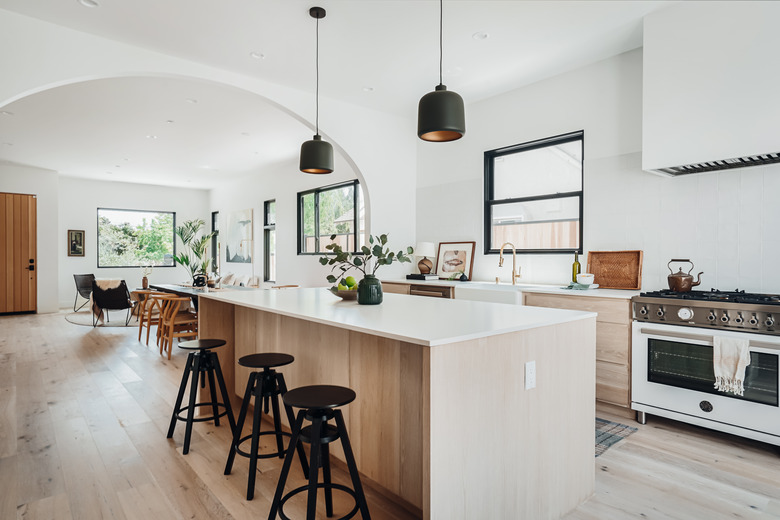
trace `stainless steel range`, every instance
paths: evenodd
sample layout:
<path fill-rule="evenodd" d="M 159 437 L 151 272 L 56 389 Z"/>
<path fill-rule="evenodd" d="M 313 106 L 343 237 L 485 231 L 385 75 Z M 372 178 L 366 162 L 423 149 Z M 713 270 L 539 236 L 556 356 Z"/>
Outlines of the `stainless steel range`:
<path fill-rule="evenodd" d="M 775 444 L 780 446 L 780 409 L 778 400 L 780 383 L 780 295 L 750 294 L 743 291 L 728 292 L 712 290 L 683 292 L 661 291 L 643 293 L 632 299 L 634 316 L 632 346 L 632 409 L 637 410 L 637 420 L 644 424 L 647 413 L 671 418 Z M 713 339 L 716 335 L 749 340 L 750 364 L 746 370 L 744 396 L 739 396 L 714 390 Z"/>

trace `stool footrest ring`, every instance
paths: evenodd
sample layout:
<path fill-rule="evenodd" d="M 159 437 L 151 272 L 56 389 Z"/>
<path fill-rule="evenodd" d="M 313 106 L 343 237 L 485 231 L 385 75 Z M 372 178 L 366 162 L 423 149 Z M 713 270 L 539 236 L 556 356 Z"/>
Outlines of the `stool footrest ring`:
<path fill-rule="evenodd" d="M 174 414 L 176 418 L 180 421 L 186 422 L 188 420 L 186 416 L 184 418 L 181 414 L 185 412 L 191 407 L 188 406 L 177 409 Z M 212 416 L 207 416 L 192 418 L 192 422 L 202 422 L 214 420 L 216 416 L 210 415 Z M 216 417 L 221 417 L 227 415 L 227 411 L 226 406 L 222 403 L 217 403 L 217 407 L 225 410 L 218 414 Z M 203 406 L 213 407 L 213 403 L 209 402 L 204 403 L 199 403 L 194 405 L 194 409 Z"/>
<path fill-rule="evenodd" d="M 353 509 L 344 516 L 332 520 L 347 520 L 355 516 L 359 509 L 357 497 L 354 490 L 346 486 L 335 483 L 328 484 L 323 482 L 317 484 L 317 489 L 323 489 L 328 487 L 333 490 L 333 489 L 342 491 L 352 496 L 355 501 Z M 309 488 L 308 484 L 294 489 L 283 496 L 279 503 L 278 515 L 284 520 L 292 520 L 284 514 L 283 510 L 285 502 L 297 494 L 308 490 Z"/>
<path fill-rule="evenodd" d="M 252 435 L 250 434 L 241 438 L 234 448 L 236 453 L 244 457 L 251 458 L 251 453 L 241 450 L 240 445 L 246 441 L 251 439 Z M 279 457 L 283 456 L 286 451 L 285 449 L 281 452 L 276 451 L 276 452 L 265 454 L 258 453 L 257 458 L 260 459 Z M 264 435 L 282 435 L 287 437 L 291 437 L 291 434 L 283 431 L 266 431 L 264 432 L 259 432 L 257 437 Z"/>

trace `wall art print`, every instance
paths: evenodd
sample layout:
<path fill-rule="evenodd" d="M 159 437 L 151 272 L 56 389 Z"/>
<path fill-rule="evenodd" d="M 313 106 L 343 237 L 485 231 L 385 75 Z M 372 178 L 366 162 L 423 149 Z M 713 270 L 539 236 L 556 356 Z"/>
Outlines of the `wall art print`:
<path fill-rule="evenodd" d="M 252 209 L 230 212 L 227 217 L 226 242 L 226 261 L 233 263 L 252 263 L 252 244 L 253 230 Z"/>

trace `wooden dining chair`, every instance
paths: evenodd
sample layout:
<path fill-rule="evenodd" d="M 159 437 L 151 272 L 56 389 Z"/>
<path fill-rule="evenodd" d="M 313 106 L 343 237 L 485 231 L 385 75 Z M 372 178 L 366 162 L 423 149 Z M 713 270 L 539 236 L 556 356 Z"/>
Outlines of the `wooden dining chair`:
<path fill-rule="evenodd" d="M 161 323 L 158 327 L 158 339 L 161 355 L 167 351 L 167 358 L 171 360 L 174 339 L 179 339 L 184 338 L 193 339 L 197 338 L 197 326 L 198 322 L 197 315 L 189 310 L 185 310 L 191 300 L 187 297 L 182 297 L 173 296 L 161 299 L 162 307 L 160 317 Z"/>
<path fill-rule="evenodd" d="M 134 292 L 139 295 L 138 312 L 138 319 L 139 323 L 138 340 L 140 343 L 143 329 L 146 326 L 146 345 L 148 346 L 149 342 L 151 326 L 155 326 L 159 327 L 161 312 L 161 300 L 172 296 L 168 293 L 164 293 L 152 290 L 138 290 Z"/>

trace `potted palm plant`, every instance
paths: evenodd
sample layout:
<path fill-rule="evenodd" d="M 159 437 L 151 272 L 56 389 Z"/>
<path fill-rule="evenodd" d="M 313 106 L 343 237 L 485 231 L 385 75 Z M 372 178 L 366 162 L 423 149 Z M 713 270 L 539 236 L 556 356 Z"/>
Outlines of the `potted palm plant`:
<path fill-rule="evenodd" d="M 356 269 L 363 274 L 363 278 L 358 282 L 357 299 L 359 304 L 380 304 L 383 300 L 381 283 L 376 277 L 376 272 L 381 265 L 389 265 L 395 262 L 408 263 L 412 261 L 408 255 L 413 255 L 413 247 L 407 247 L 405 253 L 402 249 L 394 253 L 387 245 L 387 234 L 369 236 L 369 246 L 362 246 L 360 254 L 354 254 L 343 250 L 341 245 L 334 242 L 325 246 L 333 255 L 319 258 L 320 264 L 332 266 L 331 272 L 326 279 L 331 283 L 338 283 L 342 286 L 348 285 L 345 276 L 350 269 Z M 340 278 L 332 274 L 336 270 L 340 271 Z M 335 234 L 331 236 L 331 240 L 337 238 Z M 338 287 L 332 287 L 331 291 L 335 291 Z"/>
<path fill-rule="evenodd" d="M 207 251 L 210 240 L 214 236 L 213 232 L 197 237 L 205 223 L 202 219 L 192 219 L 184 222 L 182 225 L 175 228 L 175 232 L 182 242 L 183 246 L 182 252 L 174 256 L 175 261 L 181 264 L 188 270 L 194 285 L 206 285 L 208 269 L 211 259 L 207 256 Z"/>

